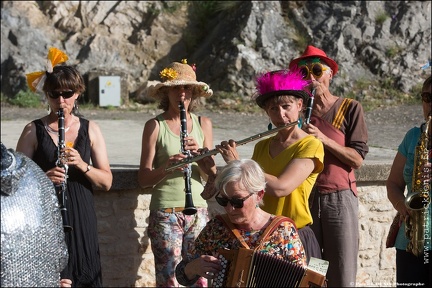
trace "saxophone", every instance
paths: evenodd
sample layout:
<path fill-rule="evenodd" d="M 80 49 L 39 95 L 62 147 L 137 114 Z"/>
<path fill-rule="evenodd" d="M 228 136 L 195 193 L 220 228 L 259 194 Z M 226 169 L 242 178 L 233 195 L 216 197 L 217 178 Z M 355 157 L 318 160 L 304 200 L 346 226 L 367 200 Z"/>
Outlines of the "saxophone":
<path fill-rule="evenodd" d="M 428 207 L 430 203 L 430 182 L 426 181 L 422 178 L 423 171 L 422 170 L 423 165 L 428 162 L 428 131 L 431 120 L 431 116 L 429 116 L 424 126 L 424 130 L 421 135 L 415 150 L 414 164 L 412 182 L 412 191 L 405 197 L 405 204 L 407 208 L 411 210 L 410 216 L 408 218 L 405 223 L 406 224 L 405 229 L 406 236 L 409 240 L 407 248 L 407 252 L 410 252 L 416 256 L 421 255 L 424 249 L 425 239 L 425 228 L 428 223 Z"/>

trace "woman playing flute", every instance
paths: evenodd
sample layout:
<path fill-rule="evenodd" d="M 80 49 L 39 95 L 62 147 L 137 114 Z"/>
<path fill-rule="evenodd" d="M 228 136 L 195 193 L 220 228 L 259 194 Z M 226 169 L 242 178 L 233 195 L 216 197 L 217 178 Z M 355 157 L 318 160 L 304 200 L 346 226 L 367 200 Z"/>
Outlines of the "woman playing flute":
<path fill-rule="evenodd" d="M 259 163 L 265 172 L 266 192 L 263 198 L 262 210 L 277 215 L 282 215 L 293 219 L 299 231 L 300 238 L 304 245 L 308 262 L 310 257 L 321 258 L 321 250 L 313 232 L 309 227 L 312 223 L 312 218 L 309 206 L 309 196 L 318 174 L 323 168 L 324 149 L 321 141 L 303 131 L 297 124 L 278 131 L 276 135 L 262 140 L 255 145 L 252 159 Z M 258 76 L 256 82 L 256 88 L 257 92 L 254 96 L 255 101 L 259 107 L 263 109 L 269 117 L 272 125 L 280 127 L 293 122 L 297 122 L 302 115 L 303 108 L 310 94 L 305 90 L 309 82 L 304 79 L 300 71 L 279 70 L 266 73 Z M 222 141 L 221 144 L 216 146 L 226 163 L 239 158 L 235 140 Z"/>

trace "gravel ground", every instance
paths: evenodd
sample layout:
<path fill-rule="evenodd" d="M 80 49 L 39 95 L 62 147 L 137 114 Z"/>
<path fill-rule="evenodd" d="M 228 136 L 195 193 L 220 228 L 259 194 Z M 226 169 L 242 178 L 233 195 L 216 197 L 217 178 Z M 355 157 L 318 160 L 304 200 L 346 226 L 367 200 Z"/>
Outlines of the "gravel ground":
<path fill-rule="evenodd" d="M 402 106 L 383 107 L 370 111 L 366 112 L 366 119 L 368 127 L 369 139 L 369 144 L 371 147 L 396 149 L 408 129 L 414 126 L 419 125 L 422 121 L 422 110 L 421 105 L 406 105 Z M 218 112 L 203 110 L 198 110 L 197 114 L 211 117 L 214 127 L 226 130 L 227 141 L 229 139 L 241 140 L 234 135 L 229 131 L 242 131 L 246 135 L 255 135 L 257 131 L 264 132 L 268 123 L 268 118 L 263 114 L 245 114 L 226 111 Z M 132 111 L 120 108 L 116 109 L 109 109 L 98 108 L 94 109 L 88 109 L 81 111 L 85 117 L 94 120 L 128 120 L 144 122 L 158 113 L 158 111 L 149 111 L 145 110 L 137 111 Z M 1 120 L 26 120 L 30 121 L 45 115 L 43 109 L 25 108 L 21 108 L 13 106 L 1 106 Z M 259 131 L 259 127 L 264 128 Z"/>

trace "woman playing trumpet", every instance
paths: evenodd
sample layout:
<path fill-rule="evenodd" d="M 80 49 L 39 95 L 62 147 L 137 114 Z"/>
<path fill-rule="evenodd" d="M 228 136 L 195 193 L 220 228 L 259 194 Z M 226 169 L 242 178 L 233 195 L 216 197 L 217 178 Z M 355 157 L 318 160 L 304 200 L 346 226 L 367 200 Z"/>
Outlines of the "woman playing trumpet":
<path fill-rule="evenodd" d="M 260 141 L 255 145 L 252 159 L 259 163 L 265 172 L 266 192 L 263 198 L 263 210 L 276 215 L 282 215 L 293 219 L 299 230 L 299 234 L 305 248 L 306 254 L 309 262 L 310 257 L 321 258 L 321 254 L 317 240 L 309 226 L 312 222 L 312 217 L 309 208 L 309 196 L 318 174 L 323 168 L 324 149 L 321 141 L 303 131 L 299 126 L 295 125 L 278 131 L 276 135 Z M 280 70 L 258 75 L 256 86 L 257 92 L 255 99 L 257 105 L 263 109 L 269 117 L 272 124 L 278 127 L 283 126 L 288 123 L 297 122 L 302 115 L 303 107 L 310 95 L 304 90 L 308 83 L 299 71 Z M 227 163 L 232 160 L 239 159 L 235 141 L 229 139 L 216 146 Z"/>

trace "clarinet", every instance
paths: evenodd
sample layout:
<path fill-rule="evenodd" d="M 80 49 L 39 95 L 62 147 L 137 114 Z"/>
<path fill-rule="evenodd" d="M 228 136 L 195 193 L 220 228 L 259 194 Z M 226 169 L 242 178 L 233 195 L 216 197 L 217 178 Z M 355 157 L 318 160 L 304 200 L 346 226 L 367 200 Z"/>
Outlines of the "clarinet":
<path fill-rule="evenodd" d="M 65 232 L 69 232 L 72 230 L 72 226 L 69 223 L 66 206 L 67 200 L 67 184 L 68 170 L 68 166 L 65 162 L 66 155 L 65 157 L 63 150 L 65 147 L 65 134 L 64 115 L 64 111 L 61 107 L 57 113 L 58 117 L 58 136 L 57 157 L 56 166 L 59 167 L 64 168 L 65 172 L 65 177 L 63 182 L 59 184 L 55 185 L 55 187 L 60 206 L 60 209 L 62 218 L 63 228 Z"/>
<path fill-rule="evenodd" d="M 192 197 L 191 182 L 191 178 L 192 168 L 190 162 L 184 169 L 183 171 L 185 183 L 185 208 L 182 212 L 187 215 L 191 215 L 196 214 L 197 210 L 194 206 Z M 180 138 L 181 152 L 189 158 L 192 157 L 190 151 L 185 149 L 184 140 L 188 135 L 187 128 L 187 121 L 186 112 L 183 101 L 179 102 L 181 128 L 180 131 Z"/>
<path fill-rule="evenodd" d="M 313 104 L 314 102 L 315 88 L 313 88 L 311 94 L 311 95 L 308 100 L 307 106 L 305 114 L 305 123 L 308 124 L 310 123 L 310 120 L 312 113 Z"/>

